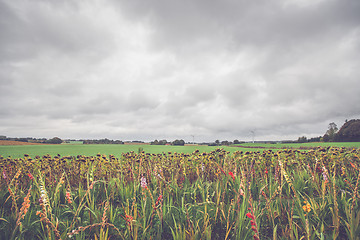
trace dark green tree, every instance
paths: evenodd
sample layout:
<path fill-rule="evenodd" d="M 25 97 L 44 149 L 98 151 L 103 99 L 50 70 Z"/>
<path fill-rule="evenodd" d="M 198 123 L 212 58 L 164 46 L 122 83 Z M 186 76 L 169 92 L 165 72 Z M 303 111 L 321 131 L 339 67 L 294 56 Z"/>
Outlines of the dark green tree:
<path fill-rule="evenodd" d="M 53 138 L 47 141 L 48 143 L 53 144 L 61 144 L 62 142 L 62 140 L 60 138 L 56 137 Z"/>
<path fill-rule="evenodd" d="M 172 142 L 172 145 L 177 146 L 184 146 L 185 142 L 185 141 L 181 139 L 182 140 L 176 140 Z"/>
<path fill-rule="evenodd" d="M 157 139 L 153 141 L 149 144 L 154 145 L 159 145 L 159 141 Z"/>
<path fill-rule="evenodd" d="M 342 126 L 338 132 L 335 137 L 335 141 L 344 142 L 359 142 L 360 140 L 360 119 L 353 119 L 349 121 L 345 121 L 344 125 Z"/>
<path fill-rule="evenodd" d="M 221 145 L 228 146 L 232 143 L 226 140 L 225 140 L 221 142 Z"/>
<path fill-rule="evenodd" d="M 329 124 L 328 129 L 323 137 L 323 141 L 326 142 L 333 142 L 335 140 L 335 136 L 338 130 L 337 125 L 333 122 Z"/>
<path fill-rule="evenodd" d="M 299 143 L 304 143 L 308 141 L 306 136 L 301 136 L 303 137 L 299 137 L 297 141 Z"/>

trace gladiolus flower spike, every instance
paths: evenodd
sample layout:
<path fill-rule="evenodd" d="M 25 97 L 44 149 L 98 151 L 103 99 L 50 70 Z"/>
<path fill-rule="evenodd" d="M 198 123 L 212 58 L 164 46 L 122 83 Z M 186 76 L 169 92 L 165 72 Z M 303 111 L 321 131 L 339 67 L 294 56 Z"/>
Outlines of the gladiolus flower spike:
<path fill-rule="evenodd" d="M 230 170 L 228 174 L 232 177 L 233 180 L 235 180 L 234 174 L 233 174 Z"/>
<path fill-rule="evenodd" d="M 254 220 L 255 220 L 255 218 L 251 213 L 247 213 L 246 216 L 251 219 Z"/>
<path fill-rule="evenodd" d="M 141 180 L 141 187 L 147 189 L 147 182 L 145 177 L 142 177 Z"/>

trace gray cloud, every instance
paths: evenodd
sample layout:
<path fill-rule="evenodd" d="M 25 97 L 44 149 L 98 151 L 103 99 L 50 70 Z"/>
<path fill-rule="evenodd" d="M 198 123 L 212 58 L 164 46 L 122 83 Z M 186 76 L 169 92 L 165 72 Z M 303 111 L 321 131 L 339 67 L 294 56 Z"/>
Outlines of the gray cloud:
<path fill-rule="evenodd" d="M 136 0 L 100 2 L 92 0 L 81 2 L 69 0 L 60 2 L 15 0 L 0 0 L 0 100 L 1 104 L 0 133 L 9 136 L 51 137 L 56 135 L 65 138 L 107 138 L 152 140 L 156 138 L 183 138 L 188 141 L 192 140 L 191 135 L 196 135 L 198 141 L 211 141 L 224 138 L 250 140 L 255 129 L 257 139 L 277 139 L 296 138 L 301 135 L 318 136 L 324 133 L 329 122 L 335 121 L 339 126 L 347 119 L 360 118 L 359 100 L 360 48 L 360 3 L 356 0 L 309 1 L 301 0 L 243 1 L 143 1 Z"/>

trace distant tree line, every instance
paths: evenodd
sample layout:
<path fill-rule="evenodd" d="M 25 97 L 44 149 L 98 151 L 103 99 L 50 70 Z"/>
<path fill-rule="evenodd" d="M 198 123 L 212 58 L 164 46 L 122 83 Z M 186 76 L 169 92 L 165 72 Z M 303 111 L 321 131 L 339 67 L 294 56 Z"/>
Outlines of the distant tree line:
<path fill-rule="evenodd" d="M 231 141 L 224 140 L 224 141 L 217 140 L 214 142 L 208 142 L 198 143 L 198 145 L 218 146 L 229 146 L 235 144 L 241 144 L 246 142 L 237 140 Z M 171 142 L 170 142 L 166 140 L 155 140 L 149 143 L 152 145 L 170 145 L 179 146 L 183 146 L 185 145 L 185 141 L 181 139 L 178 139 Z M 190 144 L 192 143 L 187 143 Z"/>
<path fill-rule="evenodd" d="M 168 144 L 168 141 L 166 140 L 156 140 L 158 139 L 155 140 L 151 142 L 150 141 L 150 145 L 164 145 Z"/>
<path fill-rule="evenodd" d="M 245 141 L 233 140 L 235 141 L 222 140 L 224 141 L 217 140 L 214 142 L 208 143 L 209 146 L 229 146 L 235 144 L 240 144 L 245 143 Z"/>
<path fill-rule="evenodd" d="M 351 120 L 346 120 L 342 127 L 339 130 L 334 122 L 330 123 L 326 132 L 323 136 L 315 137 L 309 139 L 305 136 L 301 136 L 296 140 L 281 141 L 284 143 L 295 143 L 318 142 L 360 142 L 360 119 L 353 119 Z M 56 144 L 60 144 L 64 141 L 58 137 L 54 137 L 50 139 L 42 138 L 34 138 L 30 137 L 22 138 L 13 138 L 0 135 L 0 140 L 16 141 L 25 142 L 39 143 Z M 82 140 L 83 144 L 124 144 L 124 142 L 120 140 L 112 140 L 105 138 L 104 139 Z M 244 141 L 235 140 L 231 141 L 224 140 L 224 141 L 217 140 L 214 142 L 206 143 L 202 143 L 199 145 L 220 146 L 226 146 L 245 143 Z M 169 143 L 167 140 L 155 140 L 150 143 L 152 145 L 165 145 L 184 146 L 186 141 L 177 139 Z M 132 141 L 135 143 L 144 143 L 141 141 Z"/>
<path fill-rule="evenodd" d="M 172 145 L 177 146 L 184 146 L 185 145 L 185 141 L 181 139 L 182 140 L 178 140 L 178 139 L 174 141 L 173 140 Z"/>
<path fill-rule="evenodd" d="M 177 139 L 171 142 L 166 141 L 168 140 L 155 140 L 150 143 L 150 145 L 168 145 L 179 146 L 183 146 L 185 145 L 185 141 L 181 139 Z"/>
<path fill-rule="evenodd" d="M 83 144 L 124 144 L 124 142 L 120 140 L 112 140 L 105 138 L 104 139 L 100 139 L 86 140 L 80 140 L 83 141 Z"/>
<path fill-rule="evenodd" d="M 360 142 L 360 119 L 353 119 L 351 120 L 346 120 L 342 127 L 339 130 L 336 124 L 333 122 L 330 123 L 327 130 L 323 136 L 308 139 L 304 136 L 298 138 L 297 143 L 313 142 Z"/>
<path fill-rule="evenodd" d="M 1 135 L 0 136 L 0 140 L 14 141 L 25 142 L 37 143 L 54 144 L 60 144 L 67 141 L 64 141 L 58 137 L 54 137 L 50 139 L 42 138 L 34 138 L 30 137 L 22 138 L 16 138 L 8 137 Z M 83 144 L 124 144 L 124 142 L 120 140 L 112 140 L 105 138 L 103 139 L 83 140 L 78 140 L 83 142 Z M 142 142 L 140 141 L 133 141 L 136 142 Z"/>
<path fill-rule="evenodd" d="M 8 137 L 1 135 L 0 138 L 0 140 L 13 141 L 25 142 L 38 143 L 56 144 L 60 144 L 63 142 L 60 138 L 56 137 L 50 139 L 42 138 L 23 137 L 19 138 Z"/>
<path fill-rule="evenodd" d="M 322 141 L 322 137 L 321 136 L 308 139 L 306 136 L 301 136 L 303 137 L 299 137 L 297 141 L 281 141 L 284 143 L 299 143 L 314 142 L 318 142 Z"/>

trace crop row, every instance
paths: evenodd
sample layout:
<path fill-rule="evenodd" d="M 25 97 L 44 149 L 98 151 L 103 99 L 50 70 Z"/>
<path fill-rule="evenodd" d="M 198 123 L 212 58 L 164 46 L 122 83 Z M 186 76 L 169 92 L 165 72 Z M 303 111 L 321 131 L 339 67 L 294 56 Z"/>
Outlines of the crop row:
<path fill-rule="evenodd" d="M 269 150 L 262 152 L 228 152 L 220 149 L 207 153 L 196 151 L 190 154 L 168 152 L 160 154 L 139 153 L 129 152 L 117 157 L 101 155 L 91 156 L 37 156 L 33 158 L 25 154 L 23 158 L 0 157 L 0 239 L 186 239 L 360 239 L 360 211 L 359 196 L 360 162 L 360 149 L 329 148 L 320 148 L 306 152 L 295 150 L 283 150 L 276 152 Z"/>

